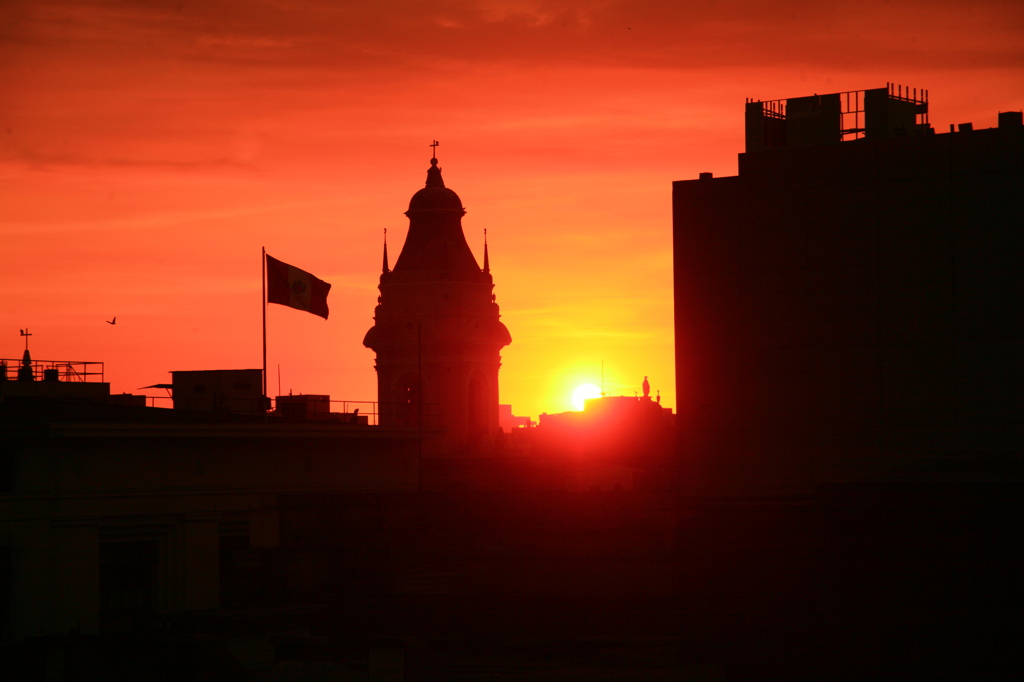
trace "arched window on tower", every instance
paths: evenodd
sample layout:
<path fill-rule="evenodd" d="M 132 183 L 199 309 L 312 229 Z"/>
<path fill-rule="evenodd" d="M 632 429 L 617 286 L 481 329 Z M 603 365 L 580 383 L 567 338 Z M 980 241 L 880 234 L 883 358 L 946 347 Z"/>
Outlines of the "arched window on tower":
<path fill-rule="evenodd" d="M 422 388 L 417 373 L 407 373 L 402 375 L 396 384 L 394 395 L 396 401 L 395 410 L 398 426 L 419 427 L 422 416 Z"/>
<path fill-rule="evenodd" d="M 478 371 L 471 376 L 468 393 L 468 433 L 470 437 L 485 436 L 488 431 L 488 394 L 486 378 Z"/>

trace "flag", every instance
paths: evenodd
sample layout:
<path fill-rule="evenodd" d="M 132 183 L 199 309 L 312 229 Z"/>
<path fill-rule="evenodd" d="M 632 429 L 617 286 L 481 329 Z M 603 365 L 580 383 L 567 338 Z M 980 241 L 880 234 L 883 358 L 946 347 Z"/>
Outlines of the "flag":
<path fill-rule="evenodd" d="M 327 298 L 331 285 L 307 272 L 266 255 L 267 283 L 267 301 L 309 312 L 327 319 L 329 314 Z"/>

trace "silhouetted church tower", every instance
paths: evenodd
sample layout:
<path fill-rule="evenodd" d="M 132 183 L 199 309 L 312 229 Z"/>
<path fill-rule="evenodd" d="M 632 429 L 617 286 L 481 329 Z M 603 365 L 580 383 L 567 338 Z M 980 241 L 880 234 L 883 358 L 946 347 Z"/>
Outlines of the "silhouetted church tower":
<path fill-rule="evenodd" d="M 389 270 L 386 244 L 374 324 L 362 343 L 375 351 L 381 426 L 423 427 L 427 431 L 443 430 L 440 449 L 454 454 L 470 450 L 498 431 L 498 376 L 501 348 L 512 342 L 509 332 L 499 318 L 485 243 L 484 268 L 479 267 L 464 237 L 460 220 L 465 212 L 458 194 L 445 187 L 436 157 L 431 159 L 425 186 L 413 195 L 407 213 L 410 222 L 407 238 L 393 270 Z"/>

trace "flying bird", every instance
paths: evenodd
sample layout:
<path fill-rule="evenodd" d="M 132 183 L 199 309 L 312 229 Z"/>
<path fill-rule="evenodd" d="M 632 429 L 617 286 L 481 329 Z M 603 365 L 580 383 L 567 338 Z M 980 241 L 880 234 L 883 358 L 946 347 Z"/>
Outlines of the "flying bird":
<path fill-rule="evenodd" d="M 115 317 L 111 320 L 110 321 L 106 321 L 107 323 L 112 325 L 116 324 L 116 316 L 113 316 Z"/>

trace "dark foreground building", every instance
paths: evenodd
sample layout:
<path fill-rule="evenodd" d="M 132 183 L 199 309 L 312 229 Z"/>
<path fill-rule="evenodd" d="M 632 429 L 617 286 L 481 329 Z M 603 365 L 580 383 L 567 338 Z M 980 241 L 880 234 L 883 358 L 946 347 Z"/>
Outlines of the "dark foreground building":
<path fill-rule="evenodd" d="M 667 604 L 678 592 L 675 498 L 636 458 L 623 457 L 619 448 L 567 453 L 566 443 L 547 443 L 543 458 L 509 447 L 478 457 L 421 458 L 418 429 L 371 425 L 353 415 L 295 410 L 288 400 L 272 412 L 255 410 L 258 370 L 174 372 L 174 409 L 149 408 L 141 396 L 110 396 L 101 363 L 30 361 L 8 363 L 0 378 L 0 652 L 6 677 L 19 680 L 353 680 L 480 679 L 488 675 L 595 674 L 631 670 L 653 655 L 656 669 L 703 665 L 706 656 L 689 645 L 678 651 L 679 612 Z M 664 414 L 653 402 L 628 399 L 633 410 Z M 660 446 L 656 463 L 663 467 L 668 447 Z"/>
<path fill-rule="evenodd" d="M 147 408 L 145 396 L 110 395 L 101 363 L 27 361 L 22 364 L 30 380 L 0 380 L 0 639 L 19 641 L 29 637 L 73 634 L 87 636 L 150 633 L 185 613 L 207 613 L 223 607 L 258 605 L 274 588 L 274 573 L 281 573 L 281 499 L 287 496 L 417 489 L 418 446 L 414 433 L 372 428 L 350 420 L 300 419 L 236 409 L 250 402 L 188 401 L 193 391 L 179 391 L 174 409 Z M 200 373 L 209 386 L 226 385 L 251 372 L 253 385 L 259 387 L 259 370 L 232 370 Z"/>

